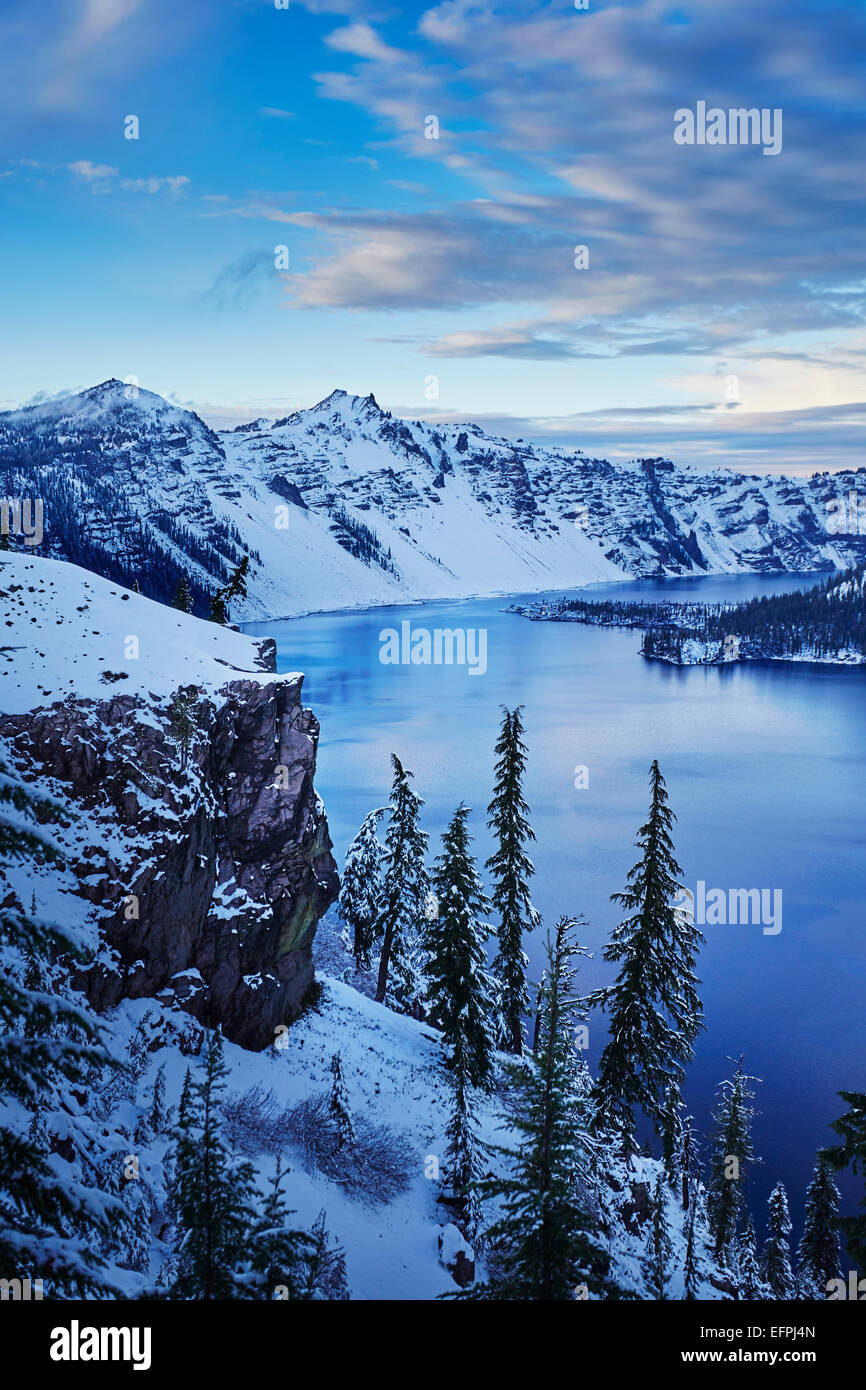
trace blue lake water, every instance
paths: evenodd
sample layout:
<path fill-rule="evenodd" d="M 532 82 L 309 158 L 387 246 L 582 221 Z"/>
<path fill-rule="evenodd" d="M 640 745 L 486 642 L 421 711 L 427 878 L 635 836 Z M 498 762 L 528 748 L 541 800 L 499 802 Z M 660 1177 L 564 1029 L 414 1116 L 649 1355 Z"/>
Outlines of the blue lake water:
<path fill-rule="evenodd" d="M 716 1085 L 740 1053 L 758 1078 L 756 1149 L 765 1161 L 755 1174 L 750 1197 L 760 1229 L 770 1188 L 779 1177 L 787 1183 L 797 1238 L 815 1149 L 833 1139 L 826 1124 L 845 1109 L 835 1092 L 866 1086 L 863 1005 L 866 982 L 866 925 L 863 908 L 866 787 L 866 670 L 776 663 L 681 669 L 640 658 L 638 632 L 534 622 L 503 612 L 510 598 L 443 602 L 252 624 L 247 630 L 276 637 L 279 669 L 305 671 L 305 697 L 322 724 L 317 786 L 325 802 L 338 863 L 367 811 L 388 801 L 392 750 L 414 771 L 434 854 L 445 823 L 460 799 L 470 806 L 479 859 L 491 851 L 485 823 L 500 705 L 524 704 L 529 760 L 525 789 L 536 833 L 534 898 L 548 925 L 562 912 L 586 914 L 585 943 L 597 953 L 582 974 L 587 989 L 612 977 L 599 952 L 619 918 L 609 894 L 622 888 L 635 857 L 634 836 L 648 809 L 648 764 L 658 757 L 677 819 L 675 843 L 687 886 L 781 889 L 782 931 L 765 935 L 760 924 L 708 926 L 699 964 L 706 1021 L 686 1087 L 687 1102 L 706 1134 Z M 459 666 L 382 665 L 379 632 L 405 620 L 416 627 L 487 629 L 487 671 L 475 677 Z M 620 598 L 738 599 L 813 585 L 817 575 L 646 581 L 593 586 L 582 592 Z M 595 1017 L 590 1030 L 590 1066 L 604 1045 L 603 1019 Z M 541 966 L 541 932 L 527 940 L 534 977 Z M 575 788 L 575 768 L 588 768 L 589 787 Z"/>

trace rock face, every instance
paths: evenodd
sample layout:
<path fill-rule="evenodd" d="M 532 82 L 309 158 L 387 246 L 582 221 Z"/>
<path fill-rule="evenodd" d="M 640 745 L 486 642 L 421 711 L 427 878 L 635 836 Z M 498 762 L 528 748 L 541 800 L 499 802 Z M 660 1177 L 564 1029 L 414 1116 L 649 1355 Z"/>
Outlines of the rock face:
<path fill-rule="evenodd" d="M 82 897 L 95 906 L 103 945 L 96 960 L 81 970 L 77 981 L 97 1008 L 113 1007 L 124 997 L 156 996 L 173 1000 L 208 1026 L 221 1024 L 228 1038 L 253 1050 L 274 1042 L 275 1030 L 294 1019 L 314 981 L 311 948 L 316 923 L 337 895 L 338 882 L 324 810 L 313 785 L 319 728 L 313 714 L 301 705 L 302 676 L 232 680 L 217 691 L 189 686 L 172 700 L 117 694 L 100 701 L 78 700 L 0 719 L 0 735 L 10 739 L 32 778 L 59 796 L 72 812 L 60 842 Z"/>

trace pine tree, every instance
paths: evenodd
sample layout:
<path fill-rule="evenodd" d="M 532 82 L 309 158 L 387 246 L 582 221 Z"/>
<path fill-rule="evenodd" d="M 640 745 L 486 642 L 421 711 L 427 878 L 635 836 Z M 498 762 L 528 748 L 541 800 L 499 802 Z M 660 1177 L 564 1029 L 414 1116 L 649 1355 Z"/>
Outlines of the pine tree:
<path fill-rule="evenodd" d="M 742 1231 L 737 1242 L 737 1266 L 740 1297 L 747 1301 L 765 1301 L 771 1296 L 763 1277 L 757 1251 L 757 1240 L 754 1223 L 751 1213 L 747 1208 Z"/>
<path fill-rule="evenodd" d="M 28 916 L 13 891 L 8 892 L 0 912 L 0 941 L 23 962 L 31 959 L 22 982 L 10 967 L 0 975 L 0 1092 L 5 1102 L 0 1117 L 0 1269 L 4 1278 L 44 1279 L 60 1297 L 103 1296 L 118 1292 L 99 1251 L 109 1237 L 113 1225 L 126 1219 L 122 1204 L 81 1181 L 74 1169 L 60 1176 L 49 1158 L 44 1111 L 63 1100 L 59 1088 L 84 1090 L 111 1062 L 103 1047 L 99 1021 L 56 969 L 49 993 L 43 972 L 49 961 L 74 959 L 79 953 L 71 934 Z M 40 823 L 56 819 L 58 807 L 47 798 L 36 797 L 0 764 L 0 860 L 39 865 L 58 861 L 60 852 Z M 24 1130 L 8 1102 L 18 1102 L 32 1117 Z M 39 989 L 26 984 L 38 975 Z"/>
<path fill-rule="evenodd" d="M 427 993 L 430 1020 L 442 1030 L 445 1053 L 445 1065 L 451 1091 L 451 1114 L 447 1131 L 448 1141 L 446 1165 L 458 1209 L 458 1223 L 471 1241 L 477 1240 L 480 1210 L 475 1184 L 482 1174 L 481 1146 L 477 1130 L 475 1088 L 490 1089 L 493 1077 L 492 988 L 486 966 L 485 942 L 487 931 L 478 918 L 489 906 L 470 849 L 466 807 L 460 804 L 442 838 L 442 851 L 435 864 L 433 883 L 439 915 L 429 920 L 425 934 Z"/>
<path fill-rule="evenodd" d="M 662 1157 L 666 1175 L 671 1186 L 675 1184 L 678 1174 L 678 1161 L 683 1139 L 683 1128 L 682 1113 L 684 1105 L 677 1087 L 669 1084 L 665 1089 L 659 1125 L 662 1149 Z"/>
<path fill-rule="evenodd" d="M 187 579 L 185 575 L 181 575 L 172 602 L 172 607 L 177 610 L 186 613 L 191 612 L 193 606 L 192 597 Z"/>
<path fill-rule="evenodd" d="M 148 1114 L 148 1125 L 154 1135 L 159 1135 L 165 1126 L 167 1119 L 167 1113 L 165 1103 L 165 1068 L 163 1064 L 158 1069 L 153 1085 L 150 1108 Z"/>
<path fill-rule="evenodd" d="M 833 1179 L 826 1159 L 819 1155 L 806 1193 L 804 1231 L 798 1249 L 798 1277 L 803 1298 L 826 1299 L 829 1282 L 839 1277 L 841 1260 L 839 1226 L 839 1211 L 840 1193 Z"/>
<path fill-rule="evenodd" d="M 555 939 L 547 942 L 548 970 L 542 997 L 539 1050 L 509 1064 L 511 1089 L 506 1125 L 517 1130 L 521 1142 L 516 1149 L 499 1148 L 507 1163 L 507 1174 L 484 1179 L 478 1186 L 483 1198 L 502 1202 L 502 1213 L 486 1234 L 496 1253 L 496 1267 L 489 1281 L 473 1290 L 469 1297 L 523 1300 L 571 1300 L 578 1284 L 598 1293 L 617 1293 L 606 1277 L 608 1257 L 599 1243 L 583 1198 L 583 1177 L 588 1164 L 588 1142 L 576 1068 L 573 1029 L 580 1005 L 573 992 L 576 958 L 586 953 L 572 937 L 581 919 L 563 917 L 557 925 Z"/>
<path fill-rule="evenodd" d="M 744 1189 L 751 1163 L 756 1162 L 751 1134 L 752 1123 L 755 1113 L 751 1103 L 755 1097 L 750 1084 L 755 1079 L 745 1074 L 741 1057 L 733 1077 L 722 1082 L 718 1089 L 718 1108 L 714 1116 L 715 1127 L 711 1160 L 710 1193 L 710 1226 L 715 1242 L 716 1259 L 724 1259 L 726 1251 L 733 1245 L 744 1204 Z"/>
<path fill-rule="evenodd" d="M 491 1027 L 491 983 L 488 976 L 485 948 L 487 932 L 479 917 L 490 907 L 469 848 L 471 841 L 467 827 L 468 807 L 459 805 L 442 837 L 442 853 L 436 860 L 432 883 L 438 903 L 438 915 L 427 924 L 424 941 L 426 953 L 427 999 L 430 1021 L 442 1030 L 451 1072 L 459 1075 L 471 1086 L 487 1088 L 492 1080 L 493 1042 Z"/>
<path fill-rule="evenodd" d="M 307 1261 L 307 1277 L 303 1297 L 310 1299 L 327 1299 L 333 1301 L 345 1301 L 350 1297 L 346 1273 L 345 1255 L 341 1247 L 331 1239 L 325 1225 L 325 1212 L 322 1211 L 314 1224 L 311 1234 L 312 1251 Z"/>
<path fill-rule="evenodd" d="M 632 913 L 616 929 L 603 953 L 605 959 L 621 966 L 614 985 L 596 992 L 589 1002 L 610 1011 L 609 1040 L 602 1053 L 597 1084 L 602 1122 L 616 1116 L 627 1132 L 634 1133 L 635 1107 L 640 1106 L 656 1127 L 660 1128 L 665 1092 L 670 1087 L 679 1092 L 696 1038 L 703 1025 L 695 971 L 696 955 L 703 937 L 686 914 L 672 906 L 672 899 L 683 891 L 677 881 L 682 871 L 675 859 L 671 831 L 674 818 L 658 763 L 654 760 L 650 773 L 651 799 L 649 818 L 637 834 L 642 857 L 630 872 L 626 890 L 611 897 Z"/>
<path fill-rule="evenodd" d="M 412 791 L 410 784 L 412 773 L 405 770 L 396 754 L 392 754 L 394 779 L 390 801 L 390 817 L 385 839 L 385 856 L 383 866 L 383 901 L 377 933 L 382 939 L 376 995 L 377 1002 L 388 1002 L 399 1011 L 418 1014 L 423 990 L 419 959 L 419 944 L 424 921 L 429 881 L 424 861 L 428 839 L 427 834 L 420 830 L 418 822 L 423 800 Z"/>
<path fill-rule="evenodd" d="M 180 751 L 181 761 L 181 770 L 185 770 L 188 764 L 189 756 L 198 727 L 198 692 L 195 686 L 181 687 L 172 696 L 168 710 L 171 738 Z"/>
<path fill-rule="evenodd" d="M 842 1091 L 839 1096 L 851 1108 L 830 1126 L 842 1139 L 842 1143 L 825 1149 L 823 1155 L 832 1169 L 840 1171 L 850 1166 L 853 1174 L 866 1173 L 866 1093 Z M 845 1236 L 847 1249 L 852 1261 L 862 1269 L 866 1268 L 866 1213 L 839 1218 L 841 1229 Z M 860 1206 L 866 1208 L 866 1194 L 860 1201 Z"/>
<path fill-rule="evenodd" d="M 384 813 L 384 807 L 368 813 L 347 853 L 342 879 L 338 907 L 339 915 L 353 934 L 353 951 L 356 971 L 370 971 L 380 921 L 384 848 L 377 835 L 379 822 Z"/>
<path fill-rule="evenodd" d="M 684 1260 L 684 1296 L 687 1301 L 692 1301 L 697 1298 L 700 1285 L 700 1272 L 698 1256 L 696 1232 L 696 1203 L 691 1201 L 687 1224 L 687 1233 L 686 1248 Z"/>
<path fill-rule="evenodd" d="M 642 1261 L 642 1270 L 649 1297 L 659 1300 L 665 1300 L 665 1290 L 670 1281 L 673 1247 L 667 1222 L 665 1187 L 661 1174 L 658 1174 L 653 1188 L 645 1251 Z"/>
<path fill-rule="evenodd" d="M 238 1273 L 246 1251 L 248 1233 L 255 1221 L 253 1170 L 248 1162 L 232 1163 L 222 1135 L 222 1096 L 226 1075 L 221 1034 L 217 1031 L 209 1035 L 201 1080 L 191 1080 L 187 1102 L 182 1101 L 173 1154 L 170 1204 L 179 1228 L 179 1270 L 169 1294 L 171 1298 L 206 1300 L 239 1297 Z"/>
<path fill-rule="evenodd" d="M 769 1199 L 767 1228 L 768 1234 L 764 1249 L 763 1270 L 772 1298 L 779 1300 L 788 1300 L 794 1297 L 795 1282 L 792 1274 L 789 1243 L 792 1229 L 784 1184 L 778 1182 Z"/>
<path fill-rule="evenodd" d="M 486 864 L 494 882 L 492 905 L 499 918 L 498 934 L 499 948 L 491 970 L 498 984 L 503 1036 L 498 1040 L 504 1048 L 518 1056 L 524 1049 L 523 1019 L 529 1008 L 526 980 L 527 958 L 523 950 L 523 935 L 539 924 L 539 916 L 531 901 L 528 882 L 535 869 L 523 847 L 536 838 L 528 820 L 529 810 L 522 789 L 527 750 L 523 740 L 522 705 L 512 711 L 504 707 L 500 735 L 494 750 L 498 760 L 495 765 L 496 781 L 493 798 L 488 806 L 488 827 L 496 838 L 497 848 Z"/>
<path fill-rule="evenodd" d="M 689 1210 L 692 1183 L 697 1171 L 697 1159 L 693 1117 L 686 1115 L 682 1122 L 679 1141 L 675 1161 L 675 1181 L 679 1181 L 681 1187 L 682 1207 L 684 1211 Z"/>
<path fill-rule="evenodd" d="M 233 572 L 224 591 L 224 599 L 229 600 L 236 597 L 247 597 L 247 576 L 249 565 L 249 556 L 245 555 Z"/>
<path fill-rule="evenodd" d="M 342 1061 L 339 1053 L 333 1053 L 330 1068 L 333 1078 L 329 1101 L 329 1113 L 334 1123 L 339 1147 L 353 1149 L 356 1143 L 356 1136 L 347 1089 L 342 1068 Z"/>
<path fill-rule="evenodd" d="M 313 1238 L 305 1232 L 288 1227 L 288 1218 L 292 1213 L 287 1209 L 283 1192 L 284 1179 L 288 1170 L 283 1165 L 282 1155 L 278 1155 L 274 1174 L 270 1182 L 267 1195 L 250 1230 L 247 1245 L 249 1251 L 248 1268 L 241 1272 L 238 1280 L 242 1297 L 287 1300 L 310 1299 L 314 1294 L 314 1287 L 310 1287 L 310 1271 L 316 1248 Z"/>
<path fill-rule="evenodd" d="M 209 620 L 220 625 L 227 625 L 228 621 L 228 612 L 224 589 L 219 589 L 211 596 L 209 612 Z"/>

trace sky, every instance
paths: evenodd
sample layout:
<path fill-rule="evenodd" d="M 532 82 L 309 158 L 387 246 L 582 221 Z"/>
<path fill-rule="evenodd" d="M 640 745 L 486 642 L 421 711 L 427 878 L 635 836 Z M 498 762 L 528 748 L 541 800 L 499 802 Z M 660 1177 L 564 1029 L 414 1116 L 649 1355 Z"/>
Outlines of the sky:
<path fill-rule="evenodd" d="M 390 5 L 372 0 L 57 0 L 47 9 L 28 0 L 0 0 L 0 410 L 127 376 L 223 426 L 309 406 L 339 386 L 412 418 L 477 421 L 492 432 L 566 444 L 612 458 L 666 454 L 684 463 L 797 473 L 862 465 L 866 414 L 866 245 L 866 9 L 861 0 L 623 0 L 519 0 Z M 766 155 L 761 144 L 677 143 L 677 111 L 707 108 L 775 111 L 782 149 Z"/>

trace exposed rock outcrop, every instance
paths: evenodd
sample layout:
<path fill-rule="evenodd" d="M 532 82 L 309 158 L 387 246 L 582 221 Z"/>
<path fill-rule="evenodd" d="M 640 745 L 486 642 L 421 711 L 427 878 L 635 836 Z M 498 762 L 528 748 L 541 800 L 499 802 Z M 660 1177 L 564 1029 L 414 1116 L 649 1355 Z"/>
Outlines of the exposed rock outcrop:
<path fill-rule="evenodd" d="M 59 839 L 82 896 L 96 906 L 104 950 L 77 978 L 95 1007 L 108 1009 L 125 997 L 154 996 L 173 999 L 207 1025 L 221 1024 L 228 1038 L 252 1049 L 266 1046 L 297 1014 L 313 982 L 311 947 L 316 923 L 337 895 L 338 882 L 324 810 L 313 785 L 319 728 L 313 714 L 301 705 L 302 677 L 230 680 L 220 690 L 187 686 L 174 700 L 119 693 L 98 701 L 77 699 L 0 719 L 0 735 L 11 740 L 30 777 L 58 792 L 72 814 Z"/>

